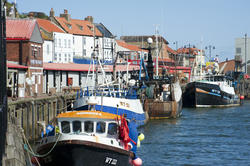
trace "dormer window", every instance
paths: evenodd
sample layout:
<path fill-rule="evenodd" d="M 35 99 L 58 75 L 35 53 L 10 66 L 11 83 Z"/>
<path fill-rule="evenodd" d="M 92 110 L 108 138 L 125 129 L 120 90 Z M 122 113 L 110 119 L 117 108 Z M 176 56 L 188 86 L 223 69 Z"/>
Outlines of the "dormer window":
<path fill-rule="evenodd" d="M 72 29 L 72 25 L 70 24 L 65 23 L 68 28 L 71 29 Z"/>
<path fill-rule="evenodd" d="M 83 30 L 83 26 L 82 26 L 78 24 L 76 24 L 80 30 Z"/>
<path fill-rule="evenodd" d="M 92 26 L 88 26 L 88 27 L 93 33 L 94 30 Z"/>
<path fill-rule="evenodd" d="M 79 26 L 79 29 L 82 30 L 83 30 L 83 26 Z"/>

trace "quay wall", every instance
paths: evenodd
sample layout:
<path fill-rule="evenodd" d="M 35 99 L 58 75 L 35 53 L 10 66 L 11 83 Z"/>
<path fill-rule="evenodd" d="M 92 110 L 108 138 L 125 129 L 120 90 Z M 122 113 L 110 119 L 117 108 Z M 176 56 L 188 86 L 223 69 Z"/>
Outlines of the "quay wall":
<path fill-rule="evenodd" d="M 14 101 L 8 101 L 8 126 L 7 130 L 6 137 L 5 153 L 3 157 L 3 166 L 23 166 L 30 165 L 29 161 L 31 156 L 24 148 L 24 140 L 28 140 L 30 144 L 35 144 L 37 139 L 40 138 L 42 128 L 38 125 L 37 121 L 44 121 L 46 125 L 51 123 L 52 120 L 56 117 L 58 113 L 64 112 L 72 109 L 72 105 L 75 99 L 76 93 L 59 93 L 61 94 L 56 94 L 52 96 L 48 96 L 32 98 L 24 98 Z"/>

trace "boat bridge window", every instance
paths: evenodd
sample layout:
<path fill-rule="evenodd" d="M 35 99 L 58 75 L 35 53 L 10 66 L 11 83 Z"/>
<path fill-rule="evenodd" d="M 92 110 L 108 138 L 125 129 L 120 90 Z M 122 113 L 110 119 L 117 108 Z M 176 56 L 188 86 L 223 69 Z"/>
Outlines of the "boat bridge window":
<path fill-rule="evenodd" d="M 70 133 L 70 122 L 66 121 L 62 121 L 61 123 L 62 133 Z"/>
<path fill-rule="evenodd" d="M 93 132 L 93 128 L 94 124 L 92 121 L 85 121 L 84 124 L 84 131 L 88 133 L 92 133 Z"/>
<path fill-rule="evenodd" d="M 73 121 L 73 132 L 74 132 L 78 133 L 82 131 L 81 124 L 81 122 L 79 121 Z"/>
<path fill-rule="evenodd" d="M 108 134 L 111 135 L 116 135 L 117 133 L 117 124 L 115 123 L 109 123 L 108 126 Z"/>
<path fill-rule="evenodd" d="M 105 133 L 106 123 L 104 122 L 97 122 L 96 127 L 96 133 Z"/>

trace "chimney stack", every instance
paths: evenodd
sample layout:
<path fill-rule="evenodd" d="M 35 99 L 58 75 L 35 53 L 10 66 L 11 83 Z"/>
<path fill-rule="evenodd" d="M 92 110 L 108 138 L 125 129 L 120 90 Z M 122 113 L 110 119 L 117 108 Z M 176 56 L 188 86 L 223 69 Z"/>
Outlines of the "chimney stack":
<path fill-rule="evenodd" d="M 93 23 L 93 17 L 91 16 L 87 16 L 85 19 L 85 20 L 90 22 Z"/>
<path fill-rule="evenodd" d="M 54 17 L 55 16 L 55 12 L 54 12 L 53 8 L 51 8 L 50 13 L 50 17 Z"/>
<path fill-rule="evenodd" d="M 61 16 L 59 17 L 63 17 L 68 21 L 70 21 L 71 17 L 68 13 L 68 10 L 64 9 L 64 13 L 59 15 Z"/>

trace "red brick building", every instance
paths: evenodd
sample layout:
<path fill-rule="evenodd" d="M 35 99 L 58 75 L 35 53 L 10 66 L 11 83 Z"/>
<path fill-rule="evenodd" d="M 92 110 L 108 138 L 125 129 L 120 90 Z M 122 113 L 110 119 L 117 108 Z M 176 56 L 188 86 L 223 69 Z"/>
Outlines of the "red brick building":
<path fill-rule="evenodd" d="M 18 85 L 21 88 L 25 88 L 26 91 L 25 96 L 31 96 L 36 94 L 37 95 L 42 93 L 42 82 L 43 66 L 43 62 L 42 47 L 43 41 L 36 19 L 6 19 L 6 37 L 7 45 L 6 43 L 7 55 L 7 60 L 17 64 L 27 66 L 28 68 L 25 79 L 24 84 Z"/>

